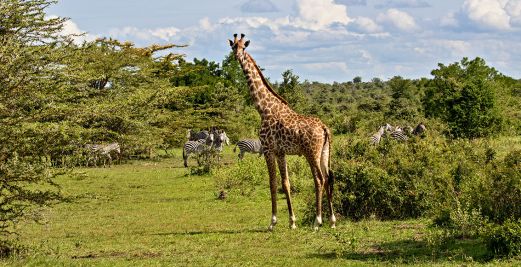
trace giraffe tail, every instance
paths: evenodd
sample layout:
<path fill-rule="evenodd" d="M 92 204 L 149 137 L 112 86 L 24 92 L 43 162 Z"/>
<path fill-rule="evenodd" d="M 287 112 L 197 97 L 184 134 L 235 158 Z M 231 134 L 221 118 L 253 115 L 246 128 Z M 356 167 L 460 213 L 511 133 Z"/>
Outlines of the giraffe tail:
<path fill-rule="evenodd" d="M 325 144 L 323 145 L 327 145 L 329 153 L 328 154 L 328 164 L 327 169 L 328 171 L 327 176 L 329 188 L 330 191 L 333 192 L 335 177 L 333 172 L 331 168 L 331 149 L 332 139 L 330 130 L 326 127 L 324 127 L 324 129 L 326 136 Z"/>

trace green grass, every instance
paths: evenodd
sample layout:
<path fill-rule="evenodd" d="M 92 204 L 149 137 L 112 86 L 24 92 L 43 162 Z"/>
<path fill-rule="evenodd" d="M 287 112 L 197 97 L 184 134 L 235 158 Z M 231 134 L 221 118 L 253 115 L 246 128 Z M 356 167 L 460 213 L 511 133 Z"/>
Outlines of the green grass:
<path fill-rule="evenodd" d="M 357 222 L 341 219 L 336 230 L 331 230 L 326 224 L 317 232 L 313 231 L 311 225 L 299 223 L 299 228 L 293 231 L 288 228 L 287 211 L 283 194 L 279 194 L 279 224 L 274 232 L 267 232 L 271 209 L 267 179 L 265 185 L 259 187 L 249 196 L 230 194 L 226 200 L 218 200 L 214 178 L 210 176 L 191 176 L 188 169 L 183 168 L 179 150 L 175 150 L 174 157 L 155 161 L 137 161 L 107 168 L 76 169 L 75 174 L 61 177 L 57 180 L 65 194 L 74 200 L 69 203 L 62 203 L 43 211 L 43 224 L 27 222 L 20 224 L 19 242 L 28 250 L 24 254 L 0 260 L 0 265 L 7 266 L 365 266 L 410 264 L 428 266 L 477 265 L 483 263 L 486 256 L 483 245 L 474 240 L 459 240 L 449 246 L 434 248 L 428 245 L 427 220 L 382 221 L 368 220 Z M 297 218 L 302 218 L 310 190 L 295 195 Z M 236 162 L 230 147 L 226 147 L 225 167 Z M 519 265 L 521 261 L 512 260 L 507 262 L 486 262 L 492 265 Z M 246 155 L 254 160 L 264 161 L 256 156 Z"/>

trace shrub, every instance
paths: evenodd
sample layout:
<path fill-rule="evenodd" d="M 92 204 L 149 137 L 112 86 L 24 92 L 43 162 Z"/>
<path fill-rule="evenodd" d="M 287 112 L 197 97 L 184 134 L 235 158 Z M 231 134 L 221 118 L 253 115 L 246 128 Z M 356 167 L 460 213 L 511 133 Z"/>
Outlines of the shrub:
<path fill-rule="evenodd" d="M 450 176 L 450 168 L 451 164 L 440 160 L 448 156 L 444 148 L 446 144 L 433 137 L 424 139 L 411 139 L 408 144 L 402 144 L 392 140 L 383 140 L 378 147 L 371 147 L 366 140 L 348 139 L 334 148 L 333 166 L 336 176 L 336 188 L 335 207 L 342 215 L 357 219 L 372 216 L 384 219 L 404 218 L 417 217 L 445 206 L 452 200 L 453 191 Z"/>
<path fill-rule="evenodd" d="M 512 221 L 508 220 L 502 225 L 493 224 L 488 226 L 484 235 L 484 239 L 486 243 L 487 250 L 495 256 L 502 257 L 504 256 L 509 257 L 519 255 L 521 254 L 521 220 L 517 221 Z"/>

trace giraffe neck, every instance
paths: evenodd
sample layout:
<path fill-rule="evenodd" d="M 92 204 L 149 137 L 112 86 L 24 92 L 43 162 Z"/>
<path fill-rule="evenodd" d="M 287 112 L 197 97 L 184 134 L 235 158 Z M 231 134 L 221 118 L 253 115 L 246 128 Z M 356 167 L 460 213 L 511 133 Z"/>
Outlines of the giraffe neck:
<path fill-rule="evenodd" d="M 254 60 L 248 53 L 244 52 L 242 53 L 237 53 L 236 56 L 240 63 L 244 73 L 246 76 L 250 93 L 256 108 L 262 118 L 277 116 L 286 113 L 293 112 L 285 100 L 274 91 L 268 83 Z"/>

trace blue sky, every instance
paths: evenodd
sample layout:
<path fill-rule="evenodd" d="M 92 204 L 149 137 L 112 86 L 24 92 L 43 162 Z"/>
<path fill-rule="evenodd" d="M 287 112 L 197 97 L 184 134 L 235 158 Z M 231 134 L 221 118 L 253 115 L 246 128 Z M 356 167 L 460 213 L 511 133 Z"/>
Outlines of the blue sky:
<path fill-rule="evenodd" d="M 196 0 L 190 1 L 144 0 L 62 0 L 47 10 L 47 14 L 71 18 L 66 25 L 65 31 L 69 33 L 87 32 L 83 39 L 91 40 L 97 37 L 111 37 L 122 40 L 130 40 L 140 47 L 156 43 L 188 44 L 188 47 L 173 51 L 185 54 L 187 59 L 200 58 L 221 62 L 230 50 L 227 40 L 234 33 L 245 33 L 247 38 L 251 40 L 249 52 L 272 80 L 280 80 L 282 71 L 291 69 L 303 80 L 326 82 L 344 82 L 360 75 L 365 81 L 377 77 L 386 80 L 396 75 L 409 78 L 430 77 L 430 70 L 437 68 L 438 63 L 448 64 L 459 60 L 463 57 L 483 57 L 487 63 L 507 75 L 521 79 L 521 0 L 330 0 L 218 0 Z"/>

